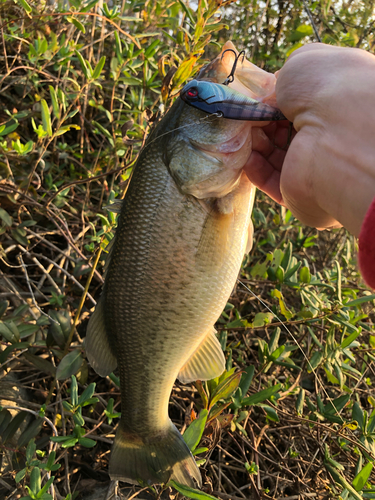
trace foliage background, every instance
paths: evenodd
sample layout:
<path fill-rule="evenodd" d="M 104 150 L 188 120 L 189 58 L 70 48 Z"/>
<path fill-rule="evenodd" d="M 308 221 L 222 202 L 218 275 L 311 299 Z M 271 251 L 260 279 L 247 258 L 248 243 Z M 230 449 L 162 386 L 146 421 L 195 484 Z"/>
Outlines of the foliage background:
<path fill-rule="evenodd" d="M 259 67 L 273 72 L 280 68 L 289 54 L 303 44 L 314 42 L 319 35 L 324 43 L 362 48 L 372 52 L 375 43 L 373 1 L 265 1 L 178 0 L 66 1 L 0 0 L 0 405 L 0 498 L 60 499 L 81 496 L 108 485 L 108 457 L 118 418 L 120 400 L 117 375 L 102 380 L 87 364 L 83 343 L 88 318 L 100 294 L 107 243 L 113 238 L 116 216 L 102 207 L 123 196 L 129 176 L 150 127 L 170 105 L 183 84 L 230 39 Z M 177 494 L 204 499 L 210 494 L 222 499 L 257 498 L 375 498 L 375 478 L 371 471 L 375 459 L 374 336 L 374 296 L 363 284 L 356 268 L 356 241 L 343 230 L 320 233 L 300 225 L 290 214 L 259 193 L 253 215 L 256 231 L 254 248 L 244 263 L 241 279 L 218 323 L 219 337 L 227 357 L 227 371 L 218 381 L 187 386 L 175 385 L 169 412 L 200 460 L 204 482 L 203 493 L 183 491 Z M 175 498 L 175 488 L 123 489 L 124 495 Z"/>

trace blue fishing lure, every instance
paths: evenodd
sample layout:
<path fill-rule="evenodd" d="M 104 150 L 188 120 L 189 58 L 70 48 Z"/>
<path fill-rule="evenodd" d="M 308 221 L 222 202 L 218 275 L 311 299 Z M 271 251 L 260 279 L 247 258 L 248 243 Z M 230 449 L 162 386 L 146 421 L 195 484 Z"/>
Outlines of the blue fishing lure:
<path fill-rule="evenodd" d="M 187 104 L 210 114 L 217 114 L 225 118 L 237 120 L 258 121 L 266 121 L 287 120 L 279 109 L 273 107 L 246 96 L 232 89 L 226 85 L 205 81 L 191 80 L 182 90 L 180 96 Z"/>

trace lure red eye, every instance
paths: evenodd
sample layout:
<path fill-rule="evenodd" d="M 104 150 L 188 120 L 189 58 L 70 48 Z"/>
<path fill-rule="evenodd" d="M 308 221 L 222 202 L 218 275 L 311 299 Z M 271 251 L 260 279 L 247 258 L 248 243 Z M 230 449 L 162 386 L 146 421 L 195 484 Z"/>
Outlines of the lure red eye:
<path fill-rule="evenodd" d="M 190 97 L 196 97 L 198 94 L 198 90 L 196 88 L 192 88 L 187 91 L 187 95 Z"/>

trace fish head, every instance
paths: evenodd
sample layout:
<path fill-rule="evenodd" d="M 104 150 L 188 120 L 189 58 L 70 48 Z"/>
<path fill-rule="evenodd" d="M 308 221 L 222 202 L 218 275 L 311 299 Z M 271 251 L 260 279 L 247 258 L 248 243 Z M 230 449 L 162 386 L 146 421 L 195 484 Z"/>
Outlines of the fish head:
<path fill-rule="evenodd" d="M 188 105 L 180 99 L 178 103 L 169 111 L 173 116 L 173 131 L 166 141 L 166 156 L 169 170 L 177 185 L 183 193 L 190 194 L 199 199 L 210 198 L 219 198 L 225 196 L 232 191 L 239 181 L 243 167 L 251 154 L 252 146 L 252 128 L 265 126 L 270 122 L 256 122 L 226 119 L 215 114 L 208 114 L 201 110 Z M 253 99 L 269 103 L 274 95 L 276 80 L 275 76 L 260 69 L 245 59 L 238 61 L 234 81 L 229 86 Z M 237 52 L 231 42 L 227 42 L 218 56 L 202 70 L 196 79 L 196 83 L 190 88 L 191 92 L 196 92 L 200 81 L 222 83 L 230 73 L 234 64 Z M 209 100 L 210 86 L 205 86 L 207 93 L 204 99 Z"/>

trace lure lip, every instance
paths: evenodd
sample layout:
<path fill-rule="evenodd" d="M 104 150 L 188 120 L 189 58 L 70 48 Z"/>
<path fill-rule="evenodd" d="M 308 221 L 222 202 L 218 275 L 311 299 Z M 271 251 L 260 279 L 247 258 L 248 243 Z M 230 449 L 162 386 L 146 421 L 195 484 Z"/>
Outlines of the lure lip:
<path fill-rule="evenodd" d="M 230 119 L 248 121 L 275 121 L 287 119 L 279 109 L 273 107 L 239 93 L 225 85 L 202 80 L 192 80 L 183 88 L 180 94 L 181 99 L 189 105 L 195 108 L 210 114 L 215 114 L 222 117 Z"/>

